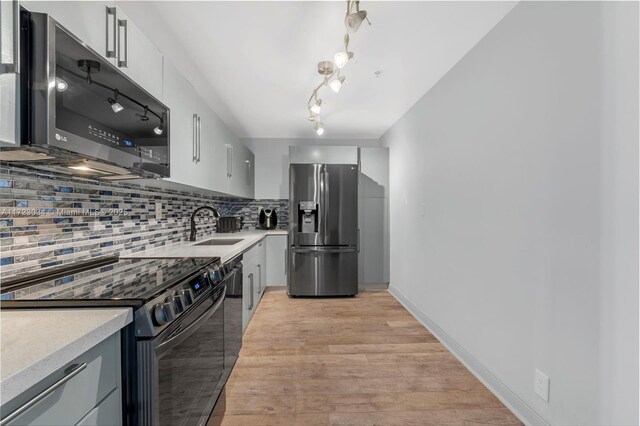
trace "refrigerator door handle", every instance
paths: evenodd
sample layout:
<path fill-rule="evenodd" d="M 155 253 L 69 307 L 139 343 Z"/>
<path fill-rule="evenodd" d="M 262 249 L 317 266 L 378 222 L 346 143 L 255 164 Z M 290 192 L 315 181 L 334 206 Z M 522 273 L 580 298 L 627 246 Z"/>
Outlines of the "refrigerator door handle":
<path fill-rule="evenodd" d="M 293 248 L 293 253 L 297 254 L 318 253 L 328 254 L 333 253 L 343 253 L 356 252 L 358 247 L 349 246 L 351 247 L 322 247 L 300 248 Z"/>

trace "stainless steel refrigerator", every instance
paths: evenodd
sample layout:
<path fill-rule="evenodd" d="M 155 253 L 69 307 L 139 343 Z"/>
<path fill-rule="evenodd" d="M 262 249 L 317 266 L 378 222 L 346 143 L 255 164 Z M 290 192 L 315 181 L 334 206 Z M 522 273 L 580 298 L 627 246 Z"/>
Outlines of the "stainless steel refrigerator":
<path fill-rule="evenodd" d="M 358 219 L 358 166 L 354 164 L 290 164 L 290 180 L 289 239 L 290 243 L 289 252 L 288 292 L 290 296 L 347 296 L 356 295 L 358 291 L 358 246 L 359 242 Z"/>

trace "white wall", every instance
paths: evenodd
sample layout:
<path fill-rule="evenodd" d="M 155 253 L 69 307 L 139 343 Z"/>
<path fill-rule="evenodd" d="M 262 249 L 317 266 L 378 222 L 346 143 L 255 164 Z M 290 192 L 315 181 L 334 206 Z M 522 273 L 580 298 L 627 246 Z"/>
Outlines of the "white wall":
<path fill-rule="evenodd" d="M 393 291 L 444 338 L 529 422 L 544 420 L 559 425 L 638 424 L 638 3 L 521 2 L 381 138 L 391 153 L 391 283 Z M 534 368 L 544 371 L 551 379 L 549 404 L 533 394 Z"/>
<path fill-rule="evenodd" d="M 289 195 L 288 169 L 289 165 L 289 146 L 312 145 L 378 146 L 380 141 L 370 139 L 329 139 L 321 138 L 299 139 L 243 139 L 243 142 L 255 153 L 255 199 L 288 199 Z"/>

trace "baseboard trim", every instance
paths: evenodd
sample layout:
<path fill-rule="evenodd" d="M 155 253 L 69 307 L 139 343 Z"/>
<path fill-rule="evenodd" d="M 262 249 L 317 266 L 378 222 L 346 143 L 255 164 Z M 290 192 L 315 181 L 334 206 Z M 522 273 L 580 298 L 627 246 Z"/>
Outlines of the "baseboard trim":
<path fill-rule="evenodd" d="M 359 291 L 375 291 L 388 290 L 389 284 L 387 283 L 359 283 L 358 286 Z"/>
<path fill-rule="evenodd" d="M 399 290 L 390 283 L 388 291 L 423 325 L 468 369 L 511 411 L 526 425 L 550 425 L 550 423 L 517 395 L 496 376 L 479 362 L 414 304 Z"/>

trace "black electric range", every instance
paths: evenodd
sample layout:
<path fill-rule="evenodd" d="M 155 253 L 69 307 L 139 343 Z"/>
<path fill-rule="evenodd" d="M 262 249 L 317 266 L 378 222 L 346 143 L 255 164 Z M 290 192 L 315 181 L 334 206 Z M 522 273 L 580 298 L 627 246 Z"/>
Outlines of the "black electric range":
<path fill-rule="evenodd" d="M 116 257 L 103 257 L 23 276 L 3 280 L 0 290 L 1 309 L 129 307 L 133 309 L 134 322 L 121 333 L 123 353 L 123 424 L 140 425 L 205 425 L 218 396 L 225 367 L 224 301 L 226 292 L 223 269 L 219 258 L 143 259 L 123 259 Z"/>

